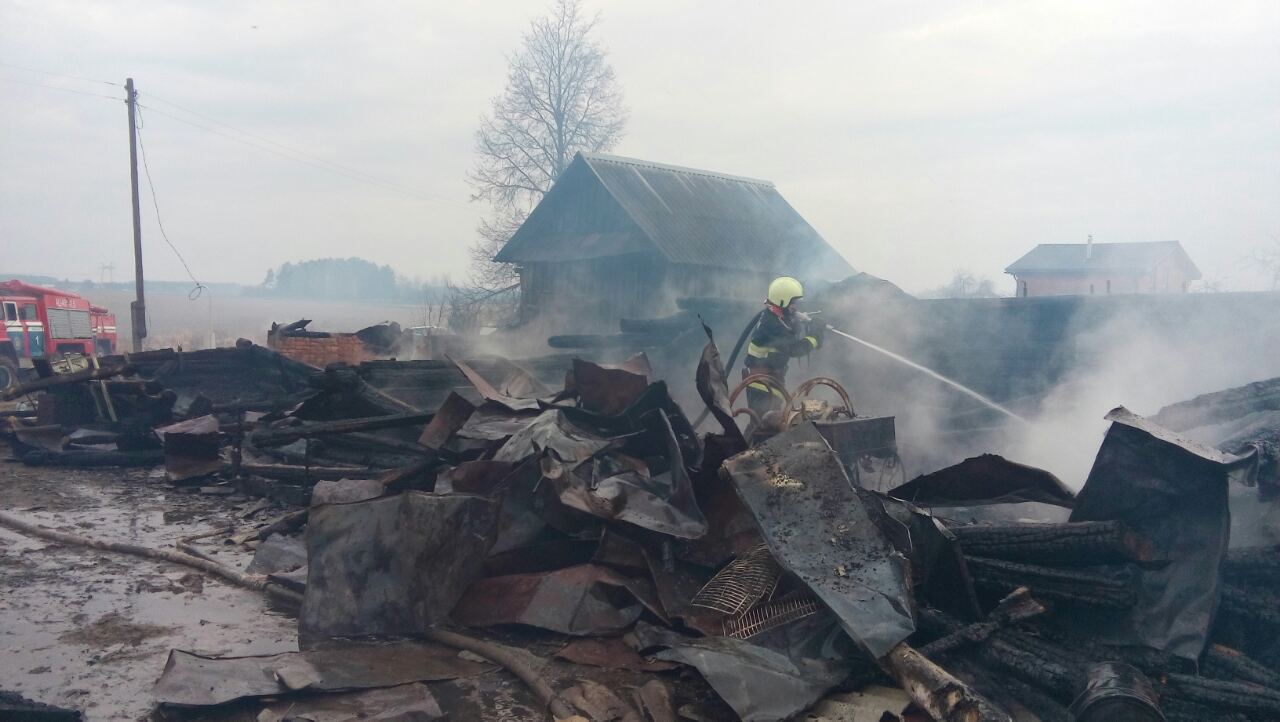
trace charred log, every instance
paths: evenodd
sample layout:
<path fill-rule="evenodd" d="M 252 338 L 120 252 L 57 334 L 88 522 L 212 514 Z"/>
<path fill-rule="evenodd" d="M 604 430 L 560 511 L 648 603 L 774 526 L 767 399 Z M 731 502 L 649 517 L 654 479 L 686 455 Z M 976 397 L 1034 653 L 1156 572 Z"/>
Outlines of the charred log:
<path fill-rule="evenodd" d="M 1149 542 L 1130 530 L 1120 520 L 1053 524 L 1035 523 L 959 526 L 951 528 L 967 554 L 1010 561 L 1086 566 L 1127 561 L 1152 561 L 1156 553 Z"/>
<path fill-rule="evenodd" d="M 1231 682 L 1181 674 L 1167 674 L 1165 678 L 1166 695 L 1208 707 L 1219 712 L 1234 711 L 1269 719 L 1280 718 L 1280 690 L 1249 683 Z"/>
<path fill-rule="evenodd" d="M 1206 676 L 1227 681 L 1237 681 L 1255 684 L 1280 690 L 1280 673 L 1250 658 L 1241 651 L 1218 644 L 1212 644 L 1205 652 L 1201 661 L 1201 671 Z"/>
<path fill-rule="evenodd" d="M 164 454 L 161 449 L 153 449 L 133 451 L 115 451 L 81 450 L 77 449 L 57 452 L 44 450 L 30 451 L 22 457 L 24 463 L 31 466 L 100 467 L 132 467 L 157 465 L 163 462 Z"/>
<path fill-rule="evenodd" d="M 256 446 L 278 446 L 303 438 L 412 426 L 427 423 L 433 415 L 420 413 L 411 413 L 355 419 L 346 419 L 335 421 L 305 424 L 297 426 L 274 429 L 259 429 L 250 436 L 251 442 Z"/>
<path fill-rule="evenodd" d="M 1240 618 L 1250 623 L 1266 625 L 1274 629 L 1280 626 L 1280 596 L 1256 585 L 1240 583 L 1222 585 L 1220 613 Z"/>
<path fill-rule="evenodd" d="M 973 556 L 965 559 L 975 585 L 1007 593 L 1021 586 L 1027 586 L 1035 597 L 1077 602 L 1111 608 L 1128 608 L 1136 602 L 1136 596 L 1132 576 L 1125 572 L 1102 572 L 1079 569 L 1067 569 L 1013 562 Z"/>

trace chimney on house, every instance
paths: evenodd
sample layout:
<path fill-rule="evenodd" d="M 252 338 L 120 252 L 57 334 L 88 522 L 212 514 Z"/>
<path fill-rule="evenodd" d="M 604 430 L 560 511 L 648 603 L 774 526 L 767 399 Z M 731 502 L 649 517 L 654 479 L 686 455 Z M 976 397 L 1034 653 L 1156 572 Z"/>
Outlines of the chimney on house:
<path fill-rule="evenodd" d="M 1093 239 L 1091 234 L 1089 234 L 1087 239 L 1085 257 L 1085 261 L 1091 260 L 1092 254 L 1093 243 Z"/>

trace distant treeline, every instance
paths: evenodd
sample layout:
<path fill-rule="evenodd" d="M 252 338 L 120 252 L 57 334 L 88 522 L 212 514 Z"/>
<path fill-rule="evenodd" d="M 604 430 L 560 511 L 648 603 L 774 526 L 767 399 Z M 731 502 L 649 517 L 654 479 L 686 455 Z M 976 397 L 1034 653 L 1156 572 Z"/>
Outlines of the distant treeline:
<path fill-rule="evenodd" d="M 442 276 L 423 281 L 399 275 L 389 265 L 380 266 L 367 260 L 352 258 L 328 258 L 286 263 L 277 268 L 268 270 L 264 282 L 255 286 L 230 283 L 211 283 L 205 284 L 214 297 L 247 296 L 286 298 L 310 298 L 360 302 L 390 302 L 420 305 L 443 304 L 448 294 L 448 279 Z M 93 299 L 95 292 L 114 291 L 133 292 L 133 281 L 99 282 L 88 279 L 77 281 L 52 276 L 15 273 L 0 273 L 0 281 L 17 278 L 28 283 L 72 291 Z M 189 294 L 194 287 L 191 281 L 162 281 L 147 279 L 146 292 L 161 294 Z"/>
<path fill-rule="evenodd" d="M 327 258 L 285 263 L 277 269 L 269 269 L 261 286 L 244 288 L 245 294 L 279 297 L 292 297 L 360 301 L 391 301 L 409 303 L 439 302 L 446 290 L 447 279 L 440 277 L 423 282 L 399 275 L 388 265 L 378 265 L 365 259 L 352 257 L 348 258 Z"/>
<path fill-rule="evenodd" d="M 135 292 L 134 280 L 103 282 L 90 279 L 76 280 L 45 275 L 0 272 L 0 281 L 16 279 L 32 284 L 74 292 L 93 300 L 93 293 L 98 292 Z M 168 281 L 147 279 L 145 283 L 146 293 L 169 294 L 189 294 L 195 285 L 190 281 Z M 209 291 L 219 296 L 239 296 L 244 285 L 232 283 L 209 283 L 205 284 Z"/>

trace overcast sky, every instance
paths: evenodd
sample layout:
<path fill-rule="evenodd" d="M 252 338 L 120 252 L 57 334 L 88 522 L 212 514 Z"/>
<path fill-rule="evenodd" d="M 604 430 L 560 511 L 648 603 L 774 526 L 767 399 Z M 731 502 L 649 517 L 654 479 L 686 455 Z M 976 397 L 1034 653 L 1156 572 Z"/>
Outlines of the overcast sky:
<path fill-rule="evenodd" d="M 1242 260 L 1258 247 L 1280 243 L 1280 2 L 1102 2 L 1019 0 L 1012 2 L 773 2 L 644 0 L 587 4 L 604 15 L 598 31 L 625 93 L 632 119 L 616 154 L 772 180 L 804 217 L 856 267 L 915 291 L 944 283 L 957 268 L 997 279 L 1011 292 L 1003 268 L 1037 243 L 1180 240 L 1208 278 L 1237 291 L 1260 288 L 1263 280 Z M 505 81 L 505 58 L 542 4 L 534 2 L 0 2 L 0 63 L 117 82 L 134 77 L 144 106 L 142 132 L 166 230 L 202 280 L 259 283 L 268 267 L 306 258 L 358 255 L 412 275 L 465 274 L 466 250 L 483 209 L 468 201 L 474 127 Z M 5 67 L 0 71 L 0 270 L 98 279 L 100 264 L 115 263 L 117 280 L 132 277 L 125 105 L 30 84 L 124 97 L 120 87 Z M 161 111 L 280 152 L 267 140 L 416 192 L 418 198 L 281 157 L 166 117 Z M 177 281 L 185 273 L 159 236 L 144 179 L 143 233 L 149 277 Z M 260 136 L 246 137 L 208 118 Z"/>

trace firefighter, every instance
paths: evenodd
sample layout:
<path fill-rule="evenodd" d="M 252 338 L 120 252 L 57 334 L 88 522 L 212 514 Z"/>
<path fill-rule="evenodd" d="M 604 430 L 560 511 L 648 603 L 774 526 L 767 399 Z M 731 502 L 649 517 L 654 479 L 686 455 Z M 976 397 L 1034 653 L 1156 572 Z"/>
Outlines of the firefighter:
<path fill-rule="evenodd" d="M 785 276 L 774 279 L 768 286 L 766 307 L 750 338 L 743 373 L 744 378 L 752 374 L 765 373 L 775 379 L 779 385 L 784 385 L 787 367 L 790 359 L 807 355 L 821 346 L 823 337 L 821 324 L 814 323 L 797 307 L 803 296 L 803 287 L 797 279 Z M 782 408 L 785 400 L 777 391 L 762 383 L 757 382 L 749 385 L 746 392 L 749 407 L 762 417 L 769 412 Z"/>

